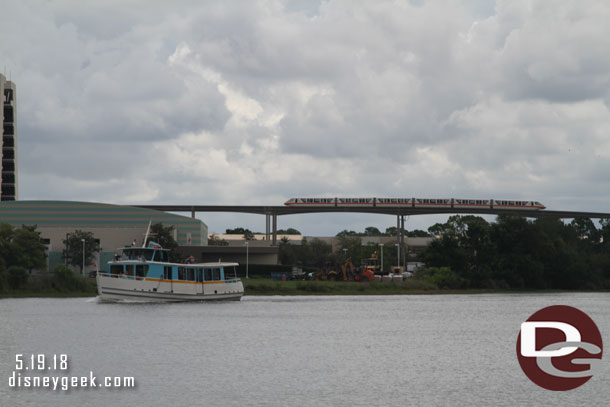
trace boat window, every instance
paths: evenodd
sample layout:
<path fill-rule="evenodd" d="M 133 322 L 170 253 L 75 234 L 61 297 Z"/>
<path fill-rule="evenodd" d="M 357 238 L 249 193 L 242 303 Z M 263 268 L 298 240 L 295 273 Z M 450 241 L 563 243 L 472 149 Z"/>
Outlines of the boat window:
<path fill-rule="evenodd" d="M 189 268 L 188 267 L 187 272 L 188 281 L 195 281 L 195 269 L 191 268 Z"/>
<path fill-rule="evenodd" d="M 213 281 L 217 281 L 221 279 L 220 276 L 220 269 L 218 268 L 214 268 L 212 271 L 212 279 Z"/>
<path fill-rule="evenodd" d="M 149 266 L 146 264 L 147 265 L 142 264 L 138 264 L 137 266 L 136 264 L 136 276 L 139 277 L 146 277 L 148 270 Z"/>
<path fill-rule="evenodd" d="M 167 252 L 159 250 L 158 249 L 155 253 L 154 257 L 154 261 L 161 262 L 167 262 L 168 260 Z"/>
<path fill-rule="evenodd" d="M 130 276 L 134 276 L 134 265 L 125 265 L 125 275 Z"/>
<path fill-rule="evenodd" d="M 123 265 L 111 265 L 110 270 L 110 274 L 115 276 L 123 273 Z"/>
<path fill-rule="evenodd" d="M 197 282 L 203 282 L 203 270 L 202 268 L 198 268 L 197 271 Z"/>
<path fill-rule="evenodd" d="M 154 254 L 154 250 L 143 248 L 131 248 L 129 249 L 124 249 L 124 255 L 130 260 L 152 260 L 153 254 Z"/>
<path fill-rule="evenodd" d="M 187 278 L 186 272 L 186 268 L 184 267 L 178 267 L 178 279 L 181 280 L 186 280 Z"/>
<path fill-rule="evenodd" d="M 164 277 L 162 277 L 166 280 L 172 280 L 172 267 L 170 266 L 165 266 L 164 269 Z"/>
<path fill-rule="evenodd" d="M 205 281 L 211 281 L 212 279 L 212 270 L 210 269 L 205 269 Z"/>
<path fill-rule="evenodd" d="M 233 267 L 225 267 L 224 270 L 224 274 L 225 280 L 229 279 L 233 279 L 237 278 L 237 274 L 235 266 L 231 266 Z"/>

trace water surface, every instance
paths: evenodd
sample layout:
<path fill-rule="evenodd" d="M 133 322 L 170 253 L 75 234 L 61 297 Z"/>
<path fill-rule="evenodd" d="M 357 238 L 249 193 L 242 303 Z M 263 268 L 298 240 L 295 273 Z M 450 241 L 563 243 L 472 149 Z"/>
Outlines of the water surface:
<path fill-rule="evenodd" d="M 100 304 L 92 299 L 0 299 L 0 406 L 96 406 L 100 405 L 159 406 L 205 405 L 210 406 L 384 406 L 402 405 L 437 406 L 530 406 L 606 405 L 610 394 L 610 370 L 605 359 L 601 372 L 580 388 L 569 392 L 552 392 L 539 388 L 528 380 L 519 368 L 515 353 L 516 338 L 521 323 L 541 307 L 560 304 L 578 307 L 594 319 L 607 342 L 610 337 L 610 303 L 608 294 L 601 293 L 532 295 L 516 294 L 300 297 L 244 297 L 241 302 L 185 304 Z M 44 372 L 53 376 L 88 375 L 91 370 L 96 377 L 133 376 L 137 382 L 135 389 L 73 389 L 67 392 L 44 389 L 10 389 L 8 380 L 15 370 L 15 356 L 19 354 L 68 354 L 70 371 Z"/>

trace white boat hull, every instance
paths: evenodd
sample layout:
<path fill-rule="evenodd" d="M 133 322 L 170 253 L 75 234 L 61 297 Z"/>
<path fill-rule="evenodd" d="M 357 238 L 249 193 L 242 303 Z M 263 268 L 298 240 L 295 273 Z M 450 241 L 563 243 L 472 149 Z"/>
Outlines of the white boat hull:
<path fill-rule="evenodd" d="M 124 300 L 139 302 L 180 302 L 197 301 L 240 300 L 244 292 L 243 283 L 239 280 L 197 283 L 193 282 L 170 281 L 146 278 L 132 278 L 112 277 L 106 274 L 98 274 L 96 279 L 100 300 L 104 302 L 112 302 Z"/>

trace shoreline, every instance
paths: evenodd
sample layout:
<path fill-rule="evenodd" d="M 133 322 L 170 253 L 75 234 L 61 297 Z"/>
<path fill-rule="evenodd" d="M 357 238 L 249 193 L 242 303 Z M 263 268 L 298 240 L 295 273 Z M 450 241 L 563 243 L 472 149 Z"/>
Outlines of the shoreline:
<path fill-rule="evenodd" d="M 519 289 L 474 288 L 466 289 L 442 289 L 418 280 L 410 280 L 400 283 L 384 282 L 368 282 L 364 283 L 358 282 L 324 281 L 278 281 L 270 279 L 256 278 L 248 279 L 242 278 L 245 290 L 244 297 L 267 296 L 310 296 L 314 295 L 323 296 L 384 295 L 464 295 L 487 294 L 541 294 L 564 293 L 609 293 L 610 290 L 586 290 L 552 289 L 531 290 Z M 87 290 L 47 290 L 26 289 L 9 292 L 0 293 L 0 300 L 11 298 L 83 298 L 88 297 L 92 298 L 98 296 L 94 280 L 86 283 Z"/>

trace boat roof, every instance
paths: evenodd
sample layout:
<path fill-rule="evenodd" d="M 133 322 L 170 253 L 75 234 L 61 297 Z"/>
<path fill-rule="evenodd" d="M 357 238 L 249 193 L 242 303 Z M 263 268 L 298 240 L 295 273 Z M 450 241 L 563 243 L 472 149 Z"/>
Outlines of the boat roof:
<path fill-rule="evenodd" d="M 113 264 L 124 263 L 150 263 L 165 264 L 175 266 L 205 267 L 216 267 L 221 266 L 225 267 L 234 266 L 239 266 L 239 263 L 231 262 L 219 262 L 197 263 L 178 263 L 157 261 L 145 260 L 145 261 L 133 259 L 125 259 L 121 260 L 115 260 L 108 262 Z"/>
<path fill-rule="evenodd" d="M 193 263 L 187 264 L 177 263 L 179 264 L 189 266 L 211 267 L 214 266 L 236 266 L 240 265 L 238 263 L 230 262 L 210 262 L 206 263 Z"/>
<path fill-rule="evenodd" d="M 169 251 L 169 249 L 166 249 L 159 246 L 160 247 L 151 247 L 129 246 L 125 246 L 116 249 L 117 251 L 124 250 L 154 250 Z"/>

